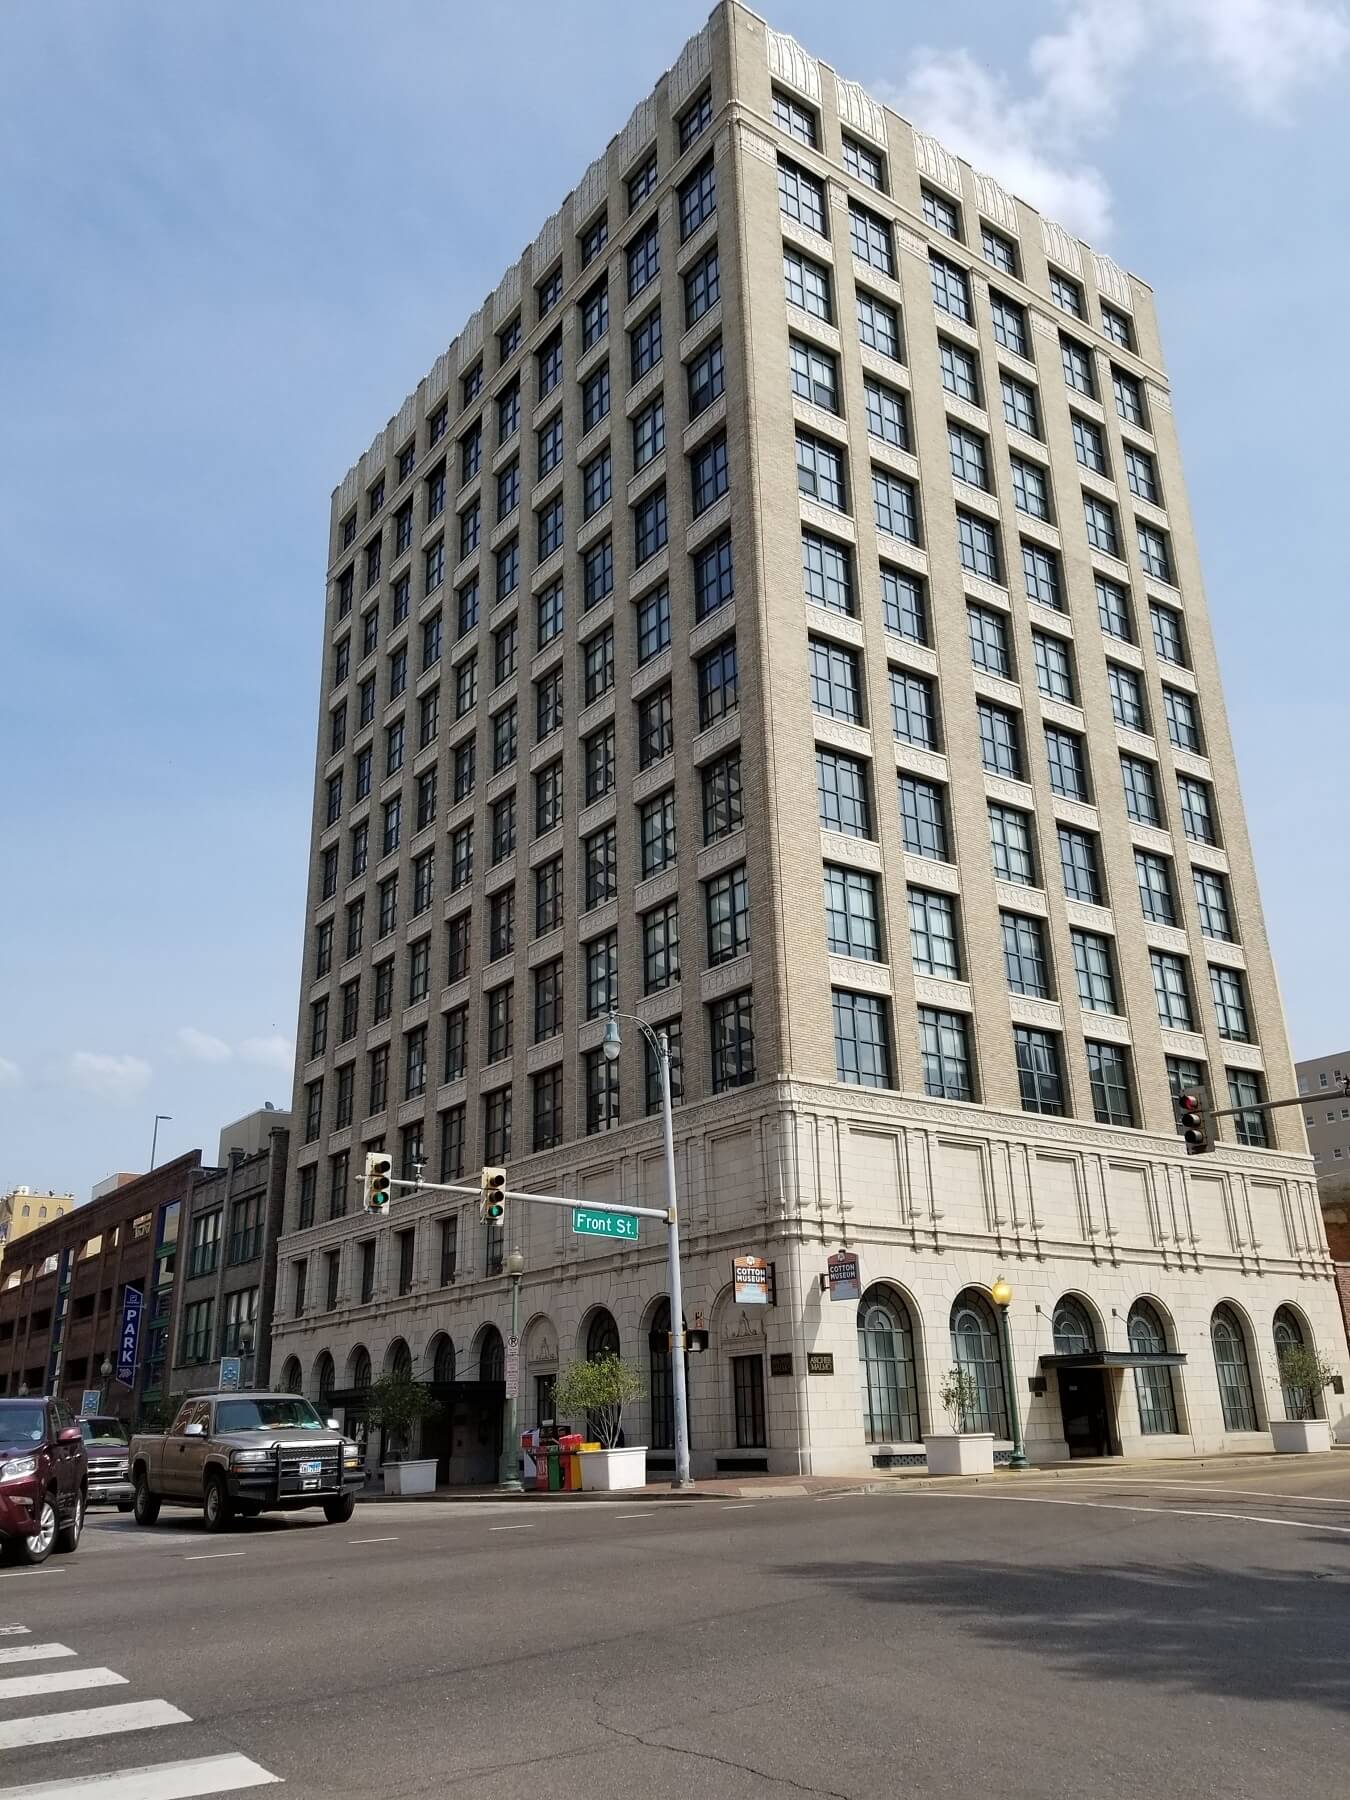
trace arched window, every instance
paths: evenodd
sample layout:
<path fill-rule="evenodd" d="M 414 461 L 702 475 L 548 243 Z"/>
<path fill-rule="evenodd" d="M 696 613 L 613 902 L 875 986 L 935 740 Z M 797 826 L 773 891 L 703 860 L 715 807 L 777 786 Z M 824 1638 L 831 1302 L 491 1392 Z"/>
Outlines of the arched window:
<path fill-rule="evenodd" d="M 1251 1380 L 1246 1340 L 1240 1320 L 1229 1306 L 1221 1304 L 1212 1312 L 1211 1336 L 1225 1427 L 1232 1431 L 1256 1431 L 1259 1427 Z"/>
<path fill-rule="evenodd" d="M 370 1355 L 364 1346 L 358 1345 L 352 1351 L 348 1360 L 348 1386 L 356 1391 L 370 1388 L 372 1371 Z"/>
<path fill-rule="evenodd" d="M 1055 1353 L 1059 1355 L 1075 1355 L 1089 1353 L 1096 1348 L 1093 1324 L 1084 1307 L 1074 1298 L 1065 1295 L 1056 1306 L 1053 1317 L 1053 1338 Z"/>
<path fill-rule="evenodd" d="M 321 1409 L 327 1405 L 336 1385 L 334 1361 L 330 1353 L 324 1350 L 316 1360 L 313 1375 L 313 1386 Z"/>
<path fill-rule="evenodd" d="M 502 1383 L 505 1378 L 504 1345 L 501 1335 L 495 1326 L 489 1326 L 484 1329 L 480 1345 L 480 1381 Z"/>
<path fill-rule="evenodd" d="M 977 1393 L 975 1404 L 962 1416 L 961 1426 L 964 1431 L 992 1432 L 999 1438 L 1008 1436 L 1003 1371 L 996 1323 L 988 1302 L 976 1290 L 968 1290 L 959 1296 L 952 1309 L 951 1322 L 952 1351 L 956 1365 L 969 1373 L 975 1382 Z"/>
<path fill-rule="evenodd" d="M 671 1329 L 671 1310 L 669 1300 L 665 1299 L 659 1305 L 653 1317 L 649 1337 L 650 1442 L 652 1449 L 668 1450 L 674 1446 L 674 1416 L 672 1382 L 672 1357 L 669 1345 Z"/>
<path fill-rule="evenodd" d="M 439 1334 L 434 1343 L 431 1380 L 438 1385 L 449 1385 L 455 1381 L 456 1358 L 453 1340 L 446 1334 Z"/>
<path fill-rule="evenodd" d="M 606 1355 L 620 1355 L 620 1339 L 617 1326 L 611 1314 L 605 1308 L 598 1308 L 593 1315 L 587 1331 L 586 1348 L 586 1360 L 595 1361 Z"/>
<path fill-rule="evenodd" d="M 1168 1366 L 1149 1365 L 1133 1369 L 1141 1433 L 1145 1435 L 1174 1434 L 1178 1429 L 1172 1373 Z M 1150 1355 L 1163 1354 L 1167 1349 L 1165 1333 L 1157 1311 L 1141 1299 L 1133 1305 L 1128 1315 L 1127 1332 L 1131 1350 L 1139 1354 Z"/>
<path fill-rule="evenodd" d="M 867 1290 L 859 1304 L 857 1318 L 859 1359 L 862 1375 L 865 1442 L 872 1443 L 917 1442 L 922 1434 L 915 1367 L 913 1331 L 908 1310 L 898 1295 L 879 1287 Z"/>
<path fill-rule="evenodd" d="M 1277 1363 L 1283 1373 L 1283 1359 L 1287 1350 L 1303 1348 L 1306 1341 L 1302 1325 L 1296 1313 L 1288 1306 L 1281 1306 L 1274 1314 L 1273 1334 Z M 1291 1420 L 1323 1416 L 1321 1394 L 1309 1396 L 1305 1389 L 1290 1385 L 1282 1380 L 1282 1393 L 1285 1417 Z"/>
<path fill-rule="evenodd" d="M 411 1380 L 413 1371 L 412 1356 L 406 1341 L 399 1338 L 393 1341 L 386 1355 L 386 1367 L 390 1375 L 399 1380 Z"/>
<path fill-rule="evenodd" d="M 301 1366 L 298 1359 L 293 1356 L 287 1359 L 283 1367 L 281 1379 L 281 1387 L 284 1392 L 299 1395 L 302 1391 L 303 1380 Z"/>

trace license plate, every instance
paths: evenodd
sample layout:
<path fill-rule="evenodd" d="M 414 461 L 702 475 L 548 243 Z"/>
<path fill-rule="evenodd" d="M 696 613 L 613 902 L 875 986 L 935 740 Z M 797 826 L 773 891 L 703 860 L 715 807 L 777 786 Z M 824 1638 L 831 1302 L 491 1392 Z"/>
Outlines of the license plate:
<path fill-rule="evenodd" d="M 299 1471 L 302 1476 L 319 1475 L 322 1471 L 322 1461 L 317 1459 L 300 1462 Z"/>

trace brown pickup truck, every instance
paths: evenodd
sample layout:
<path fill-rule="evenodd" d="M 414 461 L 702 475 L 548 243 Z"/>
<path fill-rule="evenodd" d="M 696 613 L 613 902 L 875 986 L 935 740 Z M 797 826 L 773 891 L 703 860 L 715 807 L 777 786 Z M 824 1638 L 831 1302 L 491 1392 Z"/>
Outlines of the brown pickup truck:
<path fill-rule="evenodd" d="M 364 1475 L 359 1446 L 342 1436 L 334 1420 L 325 1422 L 306 1400 L 293 1394 L 224 1392 L 187 1399 L 165 1435 L 136 1435 L 129 1452 L 135 1518 L 140 1525 L 154 1525 L 162 1504 L 201 1506 L 207 1530 L 224 1531 L 235 1517 L 252 1518 L 263 1512 L 320 1506 L 330 1524 L 350 1520 Z"/>

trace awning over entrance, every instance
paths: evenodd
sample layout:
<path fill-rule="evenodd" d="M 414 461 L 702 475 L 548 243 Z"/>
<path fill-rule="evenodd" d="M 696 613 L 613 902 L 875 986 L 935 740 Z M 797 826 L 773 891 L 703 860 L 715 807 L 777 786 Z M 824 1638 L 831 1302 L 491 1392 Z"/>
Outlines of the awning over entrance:
<path fill-rule="evenodd" d="M 1178 1367 L 1186 1364 L 1186 1353 L 1174 1352 L 1151 1353 L 1131 1351 L 1089 1351 L 1069 1354 L 1042 1354 L 1039 1359 L 1040 1369 L 1087 1370 L 1104 1370 L 1116 1368 Z"/>

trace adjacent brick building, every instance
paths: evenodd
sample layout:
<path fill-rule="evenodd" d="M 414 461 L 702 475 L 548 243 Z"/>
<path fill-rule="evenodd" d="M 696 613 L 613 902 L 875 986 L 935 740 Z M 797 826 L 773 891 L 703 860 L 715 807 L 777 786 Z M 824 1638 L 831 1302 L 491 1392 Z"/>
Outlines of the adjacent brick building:
<path fill-rule="evenodd" d="M 631 1022 L 619 1064 L 600 1051 L 611 1006 L 671 1033 L 688 1320 L 706 1318 L 712 1348 L 689 1367 L 694 1466 L 850 1471 L 919 1458 L 953 1359 L 976 1376 L 980 1423 L 1009 1430 L 990 1284 L 1010 1278 L 1016 1382 L 1034 1455 L 1259 1446 L 1279 1397 L 1275 1336 L 1342 1348 L 1331 1266 L 1298 1117 L 1244 1110 L 1203 1160 L 1179 1153 L 1172 1094 L 1197 1084 L 1235 1108 L 1291 1091 L 1292 1070 L 1240 797 L 1151 290 L 737 4 L 721 4 L 332 495 L 309 899 L 274 1369 L 356 1417 L 373 1370 L 408 1367 L 456 1395 L 445 1467 L 459 1477 L 492 1460 L 485 1422 L 502 1391 L 506 1243 L 524 1251 L 523 1422 L 546 1411 L 558 1360 L 614 1345 L 650 1365 L 650 1396 L 632 1423 L 661 1460 L 671 1444 L 662 1228 L 623 1251 L 569 1234 L 566 1213 L 512 1207 L 503 1237 L 453 1193 L 400 1194 L 378 1229 L 356 1209 L 363 1152 L 387 1146 L 401 1173 L 473 1185 L 480 1162 L 509 1164 L 512 1187 L 661 1203 L 655 1068 Z M 742 1251 L 774 1262 L 776 1305 L 734 1305 L 729 1262 Z M 841 1242 L 861 1257 L 863 1302 L 831 1303 L 817 1279 Z"/>

